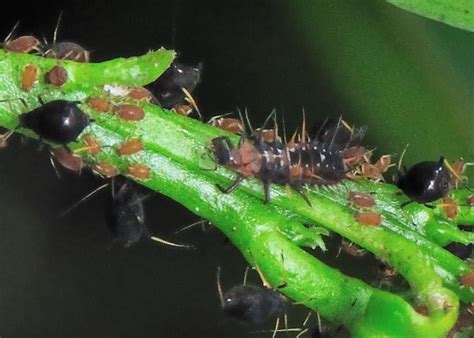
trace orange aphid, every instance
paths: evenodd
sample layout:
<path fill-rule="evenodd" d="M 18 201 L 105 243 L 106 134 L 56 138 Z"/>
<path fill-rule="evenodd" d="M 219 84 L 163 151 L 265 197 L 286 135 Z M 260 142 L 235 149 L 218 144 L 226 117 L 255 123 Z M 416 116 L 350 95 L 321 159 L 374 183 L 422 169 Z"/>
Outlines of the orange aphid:
<path fill-rule="evenodd" d="M 462 159 L 460 159 L 455 161 L 452 163 L 447 162 L 449 161 L 445 161 L 445 163 L 450 171 L 451 177 L 451 184 L 452 184 L 456 186 L 461 183 L 468 181 L 465 175 L 464 177 L 464 173 L 466 169 L 466 162 Z"/>
<path fill-rule="evenodd" d="M 446 214 L 447 217 L 452 219 L 456 217 L 457 215 L 458 210 L 458 206 L 456 202 L 450 197 L 447 195 L 443 197 L 443 204 L 441 205 Z"/>
<path fill-rule="evenodd" d="M 243 126 L 241 120 L 233 118 L 229 118 L 221 117 L 219 118 L 211 119 L 210 124 L 215 127 L 228 131 L 235 134 L 241 134 L 243 131 Z"/>
<path fill-rule="evenodd" d="M 59 65 L 55 65 L 50 71 L 46 73 L 45 78 L 46 82 L 56 86 L 61 86 L 65 84 L 68 78 L 68 75 L 66 69 Z"/>
<path fill-rule="evenodd" d="M 356 146 L 358 147 L 352 147 L 345 149 L 343 153 L 343 157 L 344 163 L 348 166 L 354 166 L 359 165 L 363 163 L 369 163 L 372 153 L 371 151 L 361 146 Z"/>
<path fill-rule="evenodd" d="M 101 148 L 100 144 L 99 143 L 92 135 L 88 134 L 85 134 L 83 140 L 86 145 L 86 146 L 84 149 L 88 151 L 92 156 L 95 156 L 100 152 Z"/>
<path fill-rule="evenodd" d="M 127 96 L 132 99 L 139 101 L 144 101 L 149 102 L 153 100 L 154 98 L 153 94 L 150 91 L 143 87 L 132 87 L 128 92 Z"/>
<path fill-rule="evenodd" d="M 38 67 L 32 64 L 29 64 L 25 66 L 22 76 L 21 86 L 23 91 L 29 91 L 37 80 L 38 72 L 39 71 Z"/>
<path fill-rule="evenodd" d="M 384 155 L 380 157 L 378 161 L 374 164 L 377 169 L 379 169 L 380 173 L 385 173 L 391 165 L 391 156 L 389 155 Z"/>
<path fill-rule="evenodd" d="M 40 43 L 38 39 L 37 39 L 33 36 L 22 36 L 15 39 L 8 41 L 5 42 L 3 47 L 6 51 L 11 52 L 24 53 L 28 53 L 33 50 L 39 50 Z"/>
<path fill-rule="evenodd" d="M 96 97 L 90 97 L 87 102 L 90 107 L 98 111 L 99 112 L 106 112 L 110 111 L 111 107 L 111 103 L 108 101 L 102 98 Z"/>
<path fill-rule="evenodd" d="M 374 165 L 367 163 L 363 163 L 361 166 L 361 173 L 364 177 L 377 181 L 384 181 L 382 174 L 378 168 Z"/>
<path fill-rule="evenodd" d="M 124 155 L 131 155 L 143 150 L 143 143 L 138 139 L 131 139 L 122 144 L 118 150 L 117 150 L 119 155 L 123 156 Z"/>
<path fill-rule="evenodd" d="M 108 178 L 110 178 L 119 175 L 119 173 L 118 169 L 113 166 L 112 164 L 103 161 L 97 163 L 93 166 L 93 170 L 98 173 L 102 176 Z"/>
<path fill-rule="evenodd" d="M 469 195 L 471 196 L 468 196 L 467 200 L 467 204 L 471 206 L 474 205 L 474 195 Z"/>
<path fill-rule="evenodd" d="M 375 202 L 372 196 L 368 193 L 352 191 L 350 191 L 348 195 L 349 198 L 355 206 L 363 208 L 370 208 L 374 206 Z"/>
<path fill-rule="evenodd" d="M 367 211 L 365 212 L 358 212 L 355 214 L 355 218 L 357 222 L 364 225 L 375 226 L 380 225 L 382 221 L 381 215 L 380 214 L 376 212 Z"/>
<path fill-rule="evenodd" d="M 65 168 L 76 172 L 80 172 L 84 165 L 82 157 L 75 155 L 66 147 L 59 147 L 57 148 L 51 148 L 50 150 L 51 154 L 55 159 L 57 161 Z"/>
<path fill-rule="evenodd" d="M 193 110 L 193 109 L 191 106 L 187 105 L 177 105 L 171 109 L 176 112 L 176 113 L 180 115 L 187 116 L 191 114 Z"/>
<path fill-rule="evenodd" d="M 460 284 L 461 284 L 464 286 L 470 287 L 474 287 L 474 272 L 470 272 L 472 273 L 469 273 L 460 277 L 459 280 Z"/>
<path fill-rule="evenodd" d="M 136 164 L 131 165 L 127 170 L 127 174 L 141 180 L 144 180 L 150 177 L 150 168 L 144 165 L 136 163 Z"/>
<path fill-rule="evenodd" d="M 341 242 L 341 247 L 343 251 L 352 256 L 356 257 L 360 257 L 364 256 L 367 252 L 367 251 L 354 243 L 344 238 L 343 238 Z"/>
<path fill-rule="evenodd" d="M 122 104 L 124 105 L 119 105 L 115 107 L 114 108 L 114 112 L 122 119 L 135 121 L 143 119 L 145 114 L 144 110 L 140 107 L 135 105 L 127 104 Z"/>

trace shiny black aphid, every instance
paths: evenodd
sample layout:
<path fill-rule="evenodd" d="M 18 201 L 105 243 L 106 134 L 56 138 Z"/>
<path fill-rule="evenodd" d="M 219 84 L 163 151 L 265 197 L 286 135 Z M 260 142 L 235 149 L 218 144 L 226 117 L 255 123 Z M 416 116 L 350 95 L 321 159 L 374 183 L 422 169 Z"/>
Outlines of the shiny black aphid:
<path fill-rule="evenodd" d="M 74 101 L 57 100 L 46 103 L 28 113 L 20 114 L 19 119 L 20 127 L 31 129 L 42 139 L 60 144 L 66 144 L 76 140 L 83 130 L 90 124 L 91 120 L 77 105 L 79 102 Z"/>
<path fill-rule="evenodd" d="M 170 109 L 185 102 L 186 95 L 183 90 L 184 87 L 190 94 L 195 88 L 200 81 L 201 73 L 201 67 L 193 67 L 174 62 L 156 81 L 149 86 L 149 88 L 156 98 L 161 106 L 167 109 Z"/>
<path fill-rule="evenodd" d="M 446 195 L 450 188 L 450 174 L 448 169 L 444 164 L 444 159 L 442 156 L 439 161 L 429 161 L 417 163 L 404 174 L 401 175 L 397 186 L 407 195 L 415 201 L 422 203 L 427 203 L 438 199 Z"/>
<path fill-rule="evenodd" d="M 285 301 L 277 292 L 271 289 L 249 285 L 240 285 L 232 288 L 224 293 L 223 298 L 223 310 L 229 315 L 236 319 L 257 324 L 262 323 L 270 319 L 274 319 L 284 314 L 285 312 Z"/>
<path fill-rule="evenodd" d="M 106 209 L 106 224 L 112 235 L 114 241 L 125 247 L 129 247 L 138 242 L 145 237 L 150 237 L 144 221 L 144 210 L 142 200 L 133 182 L 117 183 L 116 192 L 112 197 L 110 203 Z"/>

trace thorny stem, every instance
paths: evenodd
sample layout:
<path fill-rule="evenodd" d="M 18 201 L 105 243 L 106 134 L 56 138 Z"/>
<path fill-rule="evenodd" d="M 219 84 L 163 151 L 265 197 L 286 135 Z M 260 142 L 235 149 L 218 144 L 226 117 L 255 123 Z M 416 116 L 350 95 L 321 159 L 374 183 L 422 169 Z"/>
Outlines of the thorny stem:
<path fill-rule="evenodd" d="M 333 187 L 313 187 L 306 189 L 311 207 L 297 193 L 275 185 L 271 186 L 271 202 L 267 205 L 262 204 L 263 194 L 261 184 L 256 180 L 246 180 L 236 191 L 225 195 L 216 188 L 217 183 L 227 186 L 237 175 L 226 168 L 216 166 L 209 153 L 208 146 L 211 139 L 224 134 L 237 141 L 236 137 L 195 120 L 164 110 L 154 104 L 131 102 L 142 106 L 146 113 L 144 120 L 133 122 L 122 120 L 110 113 L 98 113 L 84 102 L 91 96 L 102 96 L 116 103 L 131 101 L 125 97 L 105 91 L 103 85 L 139 86 L 147 84 L 157 78 L 171 63 L 175 53 L 162 50 L 134 58 L 114 60 L 97 64 L 79 64 L 69 61 L 50 60 L 31 55 L 6 53 L 0 50 L 0 92 L 3 99 L 23 98 L 31 110 L 39 105 L 38 94 L 45 101 L 59 98 L 82 101 L 81 108 L 96 121 L 83 132 L 92 135 L 103 145 L 119 145 L 129 138 L 140 138 L 146 148 L 135 155 L 119 157 L 114 147 L 104 147 L 96 157 L 84 152 L 80 153 L 90 165 L 102 160 L 114 165 L 124 174 L 130 164 L 139 163 L 151 168 L 151 176 L 140 183 L 177 201 L 196 214 L 207 219 L 227 235 L 252 265 L 257 265 L 272 285 L 288 284 L 281 291 L 294 300 L 302 303 L 332 321 L 344 324 L 355 337 L 444 336 L 456 321 L 460 299 L 465 302 L 474 300 L 474 289 L 459 285 L 458 278 L 472 271 L 466 263 L 444 250 L 441 246 L 453 241 L 472 243 L 472 235 L 458 230 L 455 222 L 474 225 L 474 209 L 464 203 L 469 192 L 465 189 L 454 190 L 451 195 L 461 206 L 456 220 L 448 220 L 439 208 L 430 209 L 416 203 L 400 208 L 407 198 L 393 185 L 363 180 L 354 182 L 348 181 Z M 397 295 L 376 289 L 359 280 L 346 276 L 322 263 L 300 247 L 325 248 L 321 236 L 327 232 L 323 228 L 336 232 L 365 248 L 394 267 L 405 277 L 415 294 L 414 304 L 410 303 Z M 70 81 L 61 89 L 45 84 L 42 76 L 30 92 L 20 90 L 21 75 L 25 65 L 32 63 L 40 68 L 40 74 L 44 74 L 59 62 L 68 72 Z M 354 218 L 355 211 L 347 200 L 348 191 L 372 192 L 376 202 L 376 210 L 382 215 L 383 223 L 378 228 L 358 224 Z M 18 126 L 17 115 L 26 111 L 25 107 L 16 100 L 0 103 L 0 125 L 10 129 Z M 428 315 L 418 314 L 412 305 L 423 305 L 428 308 Z M 71 150 L 85 146 L 80 136 L 78 142 L 70 143 Z M 31 131 L 19 129 L 19 132 L 34 136 Z"/>

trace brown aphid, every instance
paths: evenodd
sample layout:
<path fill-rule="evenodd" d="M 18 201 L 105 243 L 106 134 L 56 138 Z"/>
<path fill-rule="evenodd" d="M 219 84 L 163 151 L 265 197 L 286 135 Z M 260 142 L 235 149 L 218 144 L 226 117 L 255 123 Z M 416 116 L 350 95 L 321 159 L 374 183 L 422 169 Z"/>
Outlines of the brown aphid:
<path fill-rule="evenodd" d="M 39 52 L 40 46 L 40 41 L 33 36 L 20 36 L 18 38 L 4 42 L 3 46 L 4 50 L 9 52 L 24 53 L 28 53 L 34 50 Z"/>
<path fill-rule="evenodd" d="M 398 275 L 398 271 L 394 268 L 384 263 L 380 263 L 382 264 L 378 267 L 385 278 L 392 278 Z"/>
<path fill-rule="evenodd" d="M 137 121 L 143 119 L 145 114 L 144 110 L 140 107 L 135 105 L 127 104 L 123 104 L 114 107 L 114 113 L 118 115 L 121 119 L 133 121 Z"/>
<path fill-rule="evenodd" d="M 458 209 L 458 205 L 452 198 L 447 195 L 443 197 L 443 202 L 442 206 L 444 211 L 445 212 L 447 217 L 453 219 L 457 216 Z"/>
<path fill-rule="evenodd" d="M 374 206 L 375 202 L 371 194 L 362 192 L 350 191 L 348 195 L 349 198 L 354 205 L 361 208 L 370 208 Z"/>
<path fill-rule="evenodd" d="M 68 75 L 66 69 L 59 65 L 55 65 L 51 70 L 46 73 L 45 78 L 46 82 L 56 86 L 61 86 L 65 84 L 68 78 Z"/>
<path fill-rule="evenodd" d="M 96 156 L 100 153 L 101 147 L 98 141 L 92 135 L 88 134 L 84 135 L 83 140 L 86 146 L 75 151 L 77 152 L 81 151 L 81 149 L 88 151 L 92 156 Z"/>
<path fill-rule="evenodd" d="M 127 170 L 127 174 L 136 178 L 142 180 L 148 179 L 150 175 L 150 168 L 144 165 L 136 163 L 136 164 L 131 165 Z"/>
<path fill-rule="evenodd" d="M 367 252 L 367 251 L 354 243 L 344 238 L 343 238 L 341 242 L 341 247 L 344 252 L 352 256 L 356 257 L 360 257 L 364 256 Z"/>
<path fill-rule="evenodd" d="M 91 97 L 87 100 L 87 104 L 92 108 L 99 112 L 107 112 L 111 110 L 111 104 L 109 101 L 99 97 Z"/>
<path fill-rule="evenodd" d="M 120 146 L 117 151 L 120 156 L 129 155 L 131 155 L 143 150 L 143 143 L 138 139 L 132 139 L 127 141 Z"/>
<path fill-rule="evenodd" d="M 363 163 L 360 168 L 361 175 L 367 178 L 377 181 L 384 181 L 382 174 L 378 168 L 374 165 L 367 163 Z"/>
<path fill-rule="evenodd" d="M 360 146 L 355 146 L 357 147 L 351 147 L 344 150 L 343 155 L 343 160 L 345 165 L 351 167 L 359 165 L 365 163 L 369 163 L 371 158 L 372 152 L 364 147 Z"/>
<path fill-rule="evenodd" d="M 380 157 L 374 165 L 380 172 L 380 173 L 384 173 L 388 170 L 391 165 L 391 156 L 389 155 L 384 155 Z"/>
<path fill-rule="evenodd" d="M 119 175 L 119 173 L 118 169 L 113 166 L 112 164 L 102 161 L 97 163 L 93 166 L 93 170 L 102 176 L 106 178 L 110 178 Z"/>
<path fill-rule="evenodd" d="M 469 197 L 468 195 L 467 201 L 466 201 L 469 206 L 473 206 L 474 204 L 474 195 L 470 195 Z"/>
<path fill-rule="evenodd" d="M 232 118 L 218 117 L 220 118 L 212 118 L 209 122 L 211 125 L 215 127 L 238 135 L 242 134 L 243 130 L 243 126 L 241 121 L 240 119 Z"/>
<path fill-rule="evenodd" d="M 191 106 L 183 104 L 184 105 L 177 105 L 172 108 L 172 110 L 176 112 L 176 113 L 180 115 L 187 116 L 191 114 L 193 110 L 193 109 Z"/>
<path fill-rule="evenodd" d="M 377 226 L 381 224 L 382 220 L 381 216 L 379 213 L 370 211 L 366 211 L 364 212 L 358 212 L 355 214 L 355 218 L 357 222 L 364 225 L 373 226 Z"/>
<path fill-rule="evenodd" d="M 467 181 L 466 175 L 465 177 L 464 174 L 467 165 L 466 163 L 463 159 L 459 159 L 451 163 L 445 161 L 445 163 L 448 168 L 450 172 L 451 178 L 451 184 L 457 187 L 458 185 Z"/>
<path fill-rule="evenodd" d="M 64 167 L 75 172 L 80 172 L 84 166 L 84 163 L 82 157 L 75 155 L 66 147 L 62 146 L 64 147 L 52 148 L 50 150 L 51 154 L 55 159 L 58 162 Z"/>
<path fill-rule="evenodd" d="M 156 100 L 153 95 L 150 91 L 143 87 L 133 87 L 129 89 L 127 96 L 128 97 L 135 100 L 140 101 L 150 102 L 154 100 Z"/>
<path fill-rule="evenodd" d="M 460 284 L 467 287 L 474 287 L 474 272 L 470 272 L 472 273 L 469 273 L 460 277 L 459 280 Z"/>
<path fill-rule="evenodd" d="M 420 314 L 424 316 L 428 316 L 429 314 L 429 310 L 427 306 L 425 305 L 419 305 L 415 307 L 415 311 Z"/>
<path fill-rule="evenodd" d="M 25 66 L 22 76 L 21 85 L 23 91 L 29 91 L 37 80 L 39 70 L 38 67 L 32 64 L 29 64 Z"/>

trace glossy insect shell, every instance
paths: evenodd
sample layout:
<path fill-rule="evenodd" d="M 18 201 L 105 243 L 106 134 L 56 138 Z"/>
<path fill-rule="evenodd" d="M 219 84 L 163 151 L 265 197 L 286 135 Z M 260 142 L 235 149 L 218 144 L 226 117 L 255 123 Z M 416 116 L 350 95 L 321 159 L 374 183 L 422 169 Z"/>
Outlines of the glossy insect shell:
<path fill-rule="evenodd" d="M 126 247 L 128 247 L 138 242 L 145 237 L 149 237 L 148 231 L 144 222 L 144 211 L 141 199 L 134 184 L 130 182 L 122 183 L 116 193 L 111 199 L 106 211 L 106 224 L 112 235 L 114 242 L 118 243 Z"/>
<path fill-rule="evenodd" d="M 444 159 L 442 156 L 438 162 L 430 161 L 421 162 L 416 164 L 412 167 L 403 175 L 399 178 L 398 186 L 403 192 L 415 201 L 422 203 L 427 203 L 438 199 L 446 195 L 450 188 L 450 183 L 451 177 L 449 171 L 444 164 Z"/>
<path fill-rule="evenodd" d="M 193 67 L 174 62 L 156 81 L 149 86 L 150 89 L 162 107 L 169 109 L 173 108 L 175 106 L 184 102 L 186 96 L 182 89 L 183 88 L 191 93 L 200 81 L 201 73 L 200 67 Z"/>
<path fill-rule="evenodd" d="M 270 289 L 249 285 L 239 285 L 241 286 L 236 286 L 225 292 L 223 297 L 224 301 L 223 310 L 230 316 L 236 319 L 257 324 L 262 323 L 270 319 L 278 317 L 285 312 L 285 303 L 283 298 L 276 292 Z"/>
<path fill-rule="evenodd" d="M 20 127 L 31 129 L 43 139 L 60 144 L 65 144 L 76 140 L 81 133 L 90 123 L 90 119 L 77 105 L 79 102 L 60 100 L 55 100 L 47 103 L 29 112 L 19 116 Z"/>

